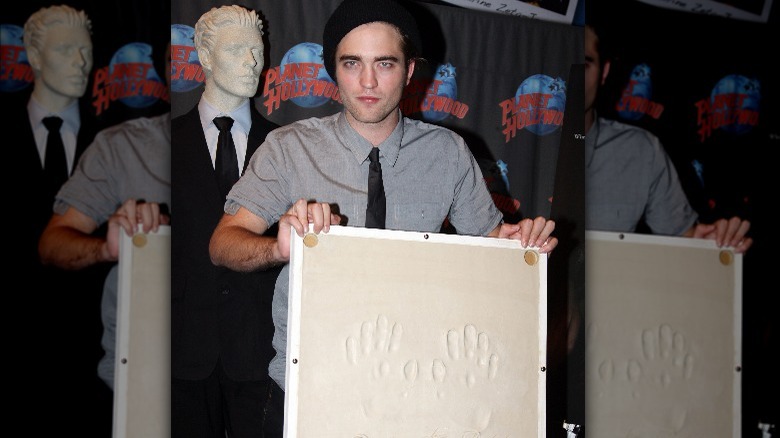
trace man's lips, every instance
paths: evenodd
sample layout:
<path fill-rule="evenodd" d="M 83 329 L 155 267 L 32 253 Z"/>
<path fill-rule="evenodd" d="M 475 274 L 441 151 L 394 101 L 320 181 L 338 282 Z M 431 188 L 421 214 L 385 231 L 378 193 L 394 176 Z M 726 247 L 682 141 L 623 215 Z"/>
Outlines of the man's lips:
<path fill-rule="evenodd" d="M 375 103 L 379 101 L 380 100 L 379 97 L 371 96 L 360 96 L 359 98 L 358 96 L 358 100 L 365 103 Z"/>

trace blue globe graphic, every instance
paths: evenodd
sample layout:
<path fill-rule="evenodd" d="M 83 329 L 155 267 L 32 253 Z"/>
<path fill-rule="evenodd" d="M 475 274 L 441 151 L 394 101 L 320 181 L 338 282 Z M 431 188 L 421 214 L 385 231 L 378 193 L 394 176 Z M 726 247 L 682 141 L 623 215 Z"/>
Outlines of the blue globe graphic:
<path fill-rule="evenodd" d="M 457 97 L 456 68 L 448 63 L 446 64 L 439 64 L 436 69 L 434 80 L 441 81 L 436 90 L 436 96 L 448 97 L 454 101 Z M 422 117 L 425 121 L 432 122 L 440 121 L 447 117 L 450 113 L 446 111 L 437 111 L 433 109 L 422 111 Z M 429 95 L 426 96 L 422 107 L 434 108 L 434 101 L 435 97 Z"/>
<path fill-rule="evenodd" d="M 134 42 L 123 46 L 115 52 L 109 63 L 109 71 L 112 76 L 117 67 L 121 65 L 130 63 L 143 64 L 147 66 L 145 80 L 154 81 L 164 84 L 154 68 L 152 60 L 152 47 L 147 43 Z M 153 95 L 146 96 L 140 94 L 119 98 L 119 100 L 126 105 L 133 108 L 142 108 L 147 107 L 155 103 L 158 98 Z M 129 86 L 135 89 L 142 87 L 142 80 L 138 78 L 132 78 L 120 77 L 113 81 L 126 83 L 118 86 Z"/>
<path fill-rule="evenodd" d="M 178 24 L 173 24 L 171 27 L 171 46 L 184 46 L 194 48 L 194 28 L 186 25 Z M 183 75 L 177 78 L 172 77 L 171 88 L 171 92 L 186 92 L 196 88 L 202 83 L 196 79 L 186 80 Z M 186 63 L 200 67 L 200 63 L 197 55 L 197 51 L 191 50 Z M 177 62 L 182 62 L 182 60 L 177 60 Z"/>
<path fill-rule="evenodd" d="M 2 61 L 0 74 L 4 77 L 8 75 L 9 79 L 0 80 L 0 91 L 5 92 L 15 92 L 24 89 L 34 82 L 23 79 L 12 79 L 10 70 L 13 65 L 13 69 L 23 69 L 29 71 L 29 77 L 32 78 L 32 76 L 23 42 L 23 29 L 18 26 L 10 24 L 0 24 L 0 44 L 4 47 L 12 47 L 18 51 L 18 57 L 14 63 L 4 60 Z"/>
<path fill-rule="evenodd" d="M 547 102 L 547 109 L 563 112 L 565 108 L 566 98 L 566 84 L 564 80 L 560 78 L 553 79 L 552 77 L 542 74 L 535 74 L 525 79 L 518 88 L 515 97 L 517 98 L 522 95 L 533 93 L 551 94 L 552 96 Z M 552 124 L 546 124 L 540 123 L 528 126 L 524 128 L 535 134 L 542 136 L 550 134 L 558 129 L 560 125 Z"/>
<path fill-rule="evenodd" d="M 288 64 L 311 63 L 323 65 L 318 71 L 317 80 L 325 80 L 334 83 L 324 67 L 322 46 L 318 44 L 309 42 L 305 42 L 295 45 L 286 52 L 281 61 L 281 73 L 283 76 Z M 317 96 L 310 94 L 303 96 L 294 97 L 289 99 L 298 106 L 309 108 L 318 107 L 326 103 L 331 98 L 324 96 Z M 285 81 L 291 83 L 290 87 L 296 88 L 294 81 L 297 79 L 293 78 Z M 304 80 L 310 78 L 300 78 Z"/>
<path fill-rule="evenodd" d="M 724 77 L 716 84 L 711 93 L 711 102 L 714 103 L 716 96 L 724 94 L 740 94 L 745 95 L 742 100 L 740 108 L 730 108 L 732 111 L 737 109 L 759 111 L 760 99 L 760 82 L 756 79 L 752 79 L 741 75 L 733 74 Z M 749 124 L 744 124 L 734 123 L 721 126 L 724 131 L 736 134 L 743 134 L 749 132 L 753 126 Z"/>
<path fill-rule="evenodd" d="M 628 96 L 626 95 L 641 97 L 650 100 L 652 96 L 652 91 L 651 69 L 649 65 L 642 63 L 634 67 L 630 76 L 631 83 L 627 87 L 631 87 L 630 93 L 623 92 L 623 96 Z M 644 116 L 644 113 L 640 111 L 632 111 L 627 109 L 627 110 L 618 111 L 619 115 L 624 119 L 629 120 L 638 120 Z"/>

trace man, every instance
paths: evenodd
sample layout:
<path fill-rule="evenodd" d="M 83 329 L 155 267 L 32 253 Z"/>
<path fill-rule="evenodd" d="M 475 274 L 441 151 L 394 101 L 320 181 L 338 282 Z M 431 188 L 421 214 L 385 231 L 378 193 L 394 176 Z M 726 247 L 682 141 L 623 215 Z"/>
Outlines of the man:
<path fill-rule="evenodd" d="M 222 176 L 231 173 L 237 179 L 251 156 L 275 125 L 263 119 L 250 100 L 257 92 L 263 64 L 262 22 L 254 11 L 233 5 L 212 9 L 201 16 L 195 27 L 195 46 L 206 77 L 204 91 L 197 107 L 172 121 L 173 145 L 173 200 L 178 216 L 172 241 L 172 437 L 261 437 L 263 414 L 268 388 L 268 364 L 273 354 L 271 339 L 273 335 L 270 300 L 278 269 L 263 272 L 239 273 L 211 264 L 208 251 L 209 239 L 223 212 L 226 194 L 234 181 L 222 182 Z M 219 126 L 228 116 L 232 122 L 221 137 Z"/>
<path fill-rule="evenodd" d="M 114 389 L 117 296 L 118 286 L 118 266 L 114 263 L 118 260 L 120 229 L 131 236 L 140 228 L 145 232 L 156 232 L 161 224 L 167 224 L 169 220 L 166 209 L 170 202 L 170 112 L 156 117 L 133 119 L 100 131 L 83 155 L 75 171 L 57 194 L 49 223 L 42 233 L 38 248 L 42 264 L 68 270 L 81 270 L 95 265 L 113 264 L 104 283 L 101 305 L 103 332 L 101 344 L 105 353 L 98 365 L 98 375 L 110 389 Z M 108 224 L 105 235 L 96 231 L 104 224 Z M 170 70 L 169 47 L 166 56 L 166 68 Z"/>
<path fill-rule="evenodd" d="M 344 106 L 343 112 L 323 118 L 303 120 L 276 130 L 269 135 L 252 158 L 248 169 L 229 194 L 224 215 L 211 238 L 210 253 L 214 264 L 242 271 L 249 271 L 285 264 L 273 294 L 274 338 L 275 356 L 269 367 L 269 374 L 274 381 L 266 414 L 266 436 L 282 436 L 283 427 L 289 254 L 291 226 L 301 237 L 308 226 L 314 233 L 325 232 L 346 217 L 353 226 L 382 226 L 381 219 L 377 225 L 368 204 L 368 184 L 370 160 L 378 158 L 382 172 L 386 214 L 383 218 L 388 229 L 436 232 L 447 218 L 461 234 L 514 238 L 547 252 L 555 247 L 558 240 L 550 236 L 555 224 L 542 218 L 527 219 L 518 224 L 503 224 L 501 214 L 492 202 L 477 164 L 462 138 L 450 130 L 403 117 L 399 108 L 402 93 L 414 71 L 421 39 L 414 19 L 408 11 L 392 0 L 371 1 L 345 0 L 335 10 L 326 24 L 323 36 L 323 59 L 329 75 L 336 79 Z M 279 227 L 277 238 L 262 235 L 277 220 Z"/>
<path fill-rule="evenodd" d="M 586 229 L 619 232 L 634 232 L 642 219 L 654 234 L 714 239 L 718 246 L 731 246 L 739 253 L 744 253 L 752 244 L 752 238 L 746 236 L 751 224 L 737 217 L 717 220 L 714 224 L 698 224 L 698 215 L 691 206 L 683 190 L 674 166 L 657 137 L 643 129 L 615 121 L 597 117 L 596 104 L 599 87 L 604 84 L 609 73 L 611 62 L 604 54 L 595 27 L 588 25 L 585 29 L 585 114 L 586 207 Z"/>

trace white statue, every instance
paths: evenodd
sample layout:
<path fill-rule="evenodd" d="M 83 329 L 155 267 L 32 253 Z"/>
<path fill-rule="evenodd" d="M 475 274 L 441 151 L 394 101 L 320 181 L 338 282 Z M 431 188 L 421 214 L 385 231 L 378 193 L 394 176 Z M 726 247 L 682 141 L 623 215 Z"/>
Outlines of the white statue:
<path fill-rule="evenodd" d="M 65 108 L 84 95 L 88 82 L 88 76 L 93 64 L 91 33 L 91 22 L 85 13 L 64 4 L 41 9 L 31 15 L 24 26 L 24 43 L 28 59 L 34 73 L 35 81 L 32 96 L 38 103 L 51 112 L 57 112 Z"/>
<path fill-rule="evenodd" d="M 211 105 L 223 112 L 228 113 L 256 94 L 263 66 L 264 46 L 262 40 L 262 22 L 255 12 L 236 5 L 230 5 L 212 9 L 202 15 L 196 24 L 194 40 L 200 61 L 206 75 L 205 88 L 203 96 Z"/>

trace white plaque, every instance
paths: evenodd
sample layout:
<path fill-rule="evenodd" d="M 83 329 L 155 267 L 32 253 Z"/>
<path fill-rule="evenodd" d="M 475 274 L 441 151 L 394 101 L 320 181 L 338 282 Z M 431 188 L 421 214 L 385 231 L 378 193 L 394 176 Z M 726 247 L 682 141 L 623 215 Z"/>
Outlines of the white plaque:
<path fill-rule="evenodd" d="M 285 436 L 306 438 L 355 437 L 378 438 L 401 437 L 545 437 L 546 283 L 547 257 L 534 249 L 524 249 L 514 240 L 332 226 L 329 233 L 309 234 L 302 239 L 293 233 L 290 278 Z"/>
<path fill-rule="evenodd" d="M 740 437 L 741 311 L 742 257 L 727 248 L 719 249 L 712 240 L 598 232 L 587 232 L 586 239 L 586 417 L 584 426 L 588 436 L 603 437 Z"/>
<path fill-rule="evenodd" d="M 117 339 L 113 437 L 118 438 L 170 438 L 170 314 L 171 308 L 170 279 L 170 226 L 160 226 L 158 232 L 153 234 L 137 233 L 131 238 L 120 230 L 119 281 L 117 319 Z"/>

